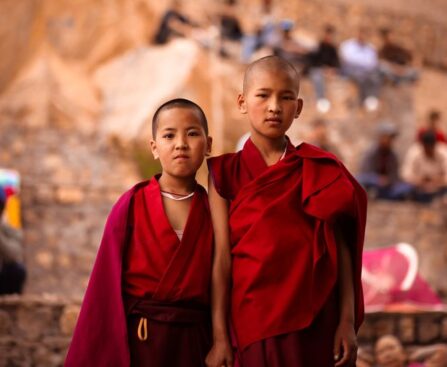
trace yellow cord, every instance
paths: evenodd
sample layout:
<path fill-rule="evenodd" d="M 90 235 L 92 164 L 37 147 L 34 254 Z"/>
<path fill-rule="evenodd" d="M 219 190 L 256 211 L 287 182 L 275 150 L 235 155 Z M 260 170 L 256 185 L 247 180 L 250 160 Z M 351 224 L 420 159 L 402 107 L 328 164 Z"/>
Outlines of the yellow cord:
<path fill-rule="evenodd" d="M 148 335 L 147 332 L 147 319 L 143 317 L 141 317 L 140 320 L 137 333 L 138 337 L 140 341 L 144 341 L 147 340 Z"/>

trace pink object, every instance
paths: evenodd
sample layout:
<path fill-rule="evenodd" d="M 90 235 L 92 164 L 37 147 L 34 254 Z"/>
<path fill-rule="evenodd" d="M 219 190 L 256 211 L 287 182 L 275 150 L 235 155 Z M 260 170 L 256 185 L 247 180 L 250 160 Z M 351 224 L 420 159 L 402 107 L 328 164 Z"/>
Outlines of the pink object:
<path fill-rule="evenodd" d="M 442 301 L 430 286 L 418 273 L 419 260 L 418 255 L 414 248 L 410 245 L 405 243 L 398 244 L 385 248 L 364 251 L 363 256 L 362 282 L 364 291 L 365 308 L 367 312 L 377 311 L 385 309 L 395 308 L 398 305 L 410 305 L 417 308 L 430 309 L 434 309 L 442 307 Z"/>

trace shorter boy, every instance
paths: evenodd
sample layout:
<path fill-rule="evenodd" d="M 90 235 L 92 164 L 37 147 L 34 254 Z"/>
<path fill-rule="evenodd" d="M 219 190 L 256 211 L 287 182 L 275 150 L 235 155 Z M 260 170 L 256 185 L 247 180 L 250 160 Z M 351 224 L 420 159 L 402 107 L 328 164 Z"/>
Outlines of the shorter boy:
<path fill-rule="evenodd" d="M 192 367 L 205 366 L 205 358 L 211 343 L 209 311 L 209 297 L 213 236 L 206 191 L 195 180 L 196 172 L 211 149 L 211 139 L 208 135 L 207 120 L 201 108 L 193 102 L 183 99 L 174 99 L 161 105 L 153 116 L 151 149 L 155 158 L 160 160 L 163 173 L 136 185 L 122 196 L 114 206 L 107 221 L 102 241 L 86 293 L 65 365 L 82 367 L 111 366 Z"/>

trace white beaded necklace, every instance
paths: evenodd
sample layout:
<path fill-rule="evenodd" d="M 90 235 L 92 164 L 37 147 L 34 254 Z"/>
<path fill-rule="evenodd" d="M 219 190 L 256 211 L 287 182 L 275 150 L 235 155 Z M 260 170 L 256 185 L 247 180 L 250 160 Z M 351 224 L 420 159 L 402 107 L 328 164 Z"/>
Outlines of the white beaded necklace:
<path fill-rule="evenodd" d="M 161 191 L 161 195 L 164 197 L 177 201 L 180 201 L 185 200 L 193 196 L 195 192 L 191 192 L 191 193 L 185 195 L 181 195 L 163 191 Z"/>

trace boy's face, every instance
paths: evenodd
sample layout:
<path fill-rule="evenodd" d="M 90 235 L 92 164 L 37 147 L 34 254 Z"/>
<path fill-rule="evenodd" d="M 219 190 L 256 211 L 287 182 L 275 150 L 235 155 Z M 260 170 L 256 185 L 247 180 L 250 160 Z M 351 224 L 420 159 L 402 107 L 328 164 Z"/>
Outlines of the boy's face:
<path fill-rule="evenodd" d="M 288 72 L 279 72 L 260 69 L 253 72 L 251 76 L 250 80 L 244 93 L 239 95 L 238 100 L 239 109 L 243 114 L 247 114 L 251 125 L 251 132 L 253 137 L 257 136 L 269 139 L 276 139 L 284 136 L 286 132 L 290 127 L 294 119 L 298 117 L 301 111 L 303 103 L 298 96 L 299 89 L 298 82 L 291 77 Z"/>
<path fill-rule="evenodd" d="M 155 159 L 160 159 L 160 161 L 164 175 L 168 175 L 175 178 L 183 178 L 194 177 L 201 165 L 205 156 L 211 152 L 211 137 L 207 137 L 199 116 L 196 110 L 189 108 L 175 107 L 160 112 L 158 119 L 158 126 L 155 137 L 150 141 L 151 149 Z"/>

